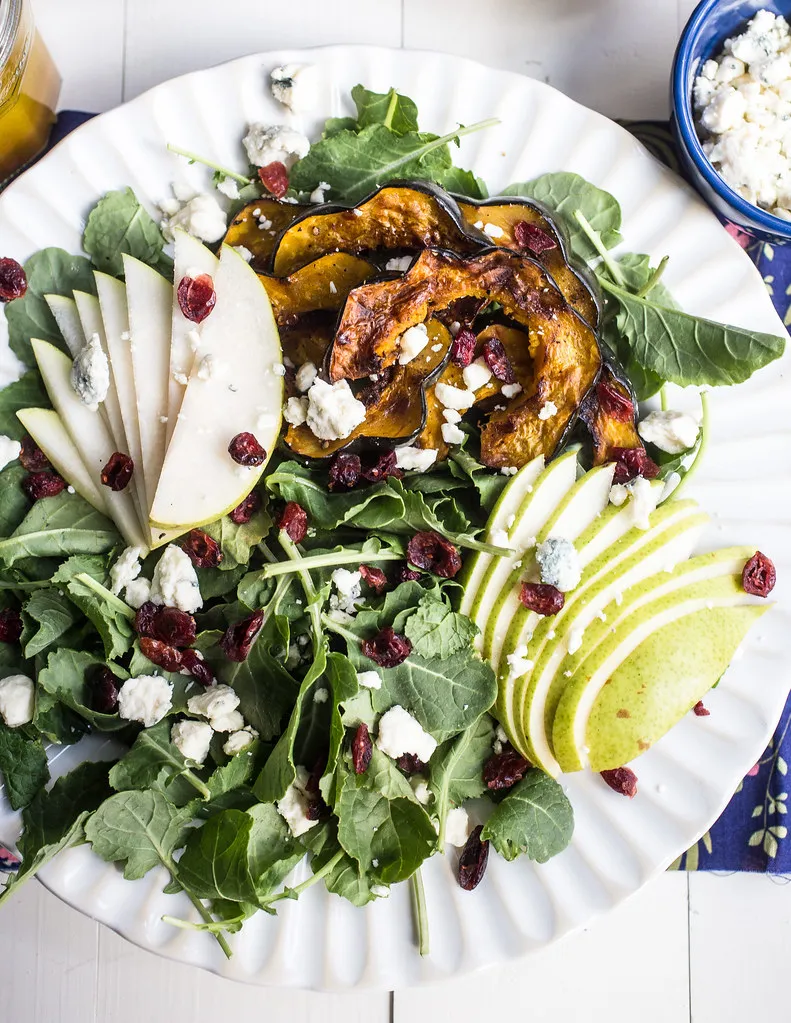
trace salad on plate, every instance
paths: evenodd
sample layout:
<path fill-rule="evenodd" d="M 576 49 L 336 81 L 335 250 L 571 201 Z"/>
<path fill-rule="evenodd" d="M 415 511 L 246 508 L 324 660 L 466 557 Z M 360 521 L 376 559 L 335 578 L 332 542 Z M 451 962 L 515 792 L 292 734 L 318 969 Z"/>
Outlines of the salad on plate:
<path fill-rule="evenodd" d="M 312 144 L 294 125 L 313 97 L 310 65 L 273 70 L 270 84 L 286 125 L 250 124 L 242 142 L 248 165 L 240 172 L 173 145 L 174 157 L 207 165 L 206 190 L 197 195 L 176 183 L 154 218 L 129 188 L 105 194 L 86 217 L 82 255 L 46 248 L 20 264 L 10 252 L 0 259 L 0 297 L 21 375 L 0 392 L 4 468 L 0 474 L 0 765 L 6 797 L 22 818 L 19 865 L 0 901 L 65 848 L 83 842 L 134 880 L 160 865 L 170 874 L 167 891 L 186 893 L 198 916 L 169 924 L 208 931 L 230 956 L 229 937 L 252 916 L 319 883 L 358 906 L 386 897 L 395 883 L 411 883 L 421 953 L 430 947 L 420 865 L 431 855 L 449 855 L 465 891 L 484 883 L 488 855 L 546 861 L 570 843 L 574 821 L 562 774 L 590 770 L 619 795 L 637 796 L 636 759 L 687 714 L 708 715 L 705 703 L 754 621 L 768 610 L 776 569 L 752 544 L 695 554 L 709 520 L 682 492 L 706 449 L 708 389 L 739 384 L 783 353 L 784 339 L 693 317 L 678 307 L 648 255 L 622 252 L 618 199 L 563 169 L 506 187 L 490 199 L 485 182 L 453 164 L 453 143 L 493 122 L 458 127 L 443 137 L 422 130 L 409 97 L 354 87 L 355 117 L 331 118 Z M 49 785 L 48 750 L 102 734 L 100 753 Z"/>

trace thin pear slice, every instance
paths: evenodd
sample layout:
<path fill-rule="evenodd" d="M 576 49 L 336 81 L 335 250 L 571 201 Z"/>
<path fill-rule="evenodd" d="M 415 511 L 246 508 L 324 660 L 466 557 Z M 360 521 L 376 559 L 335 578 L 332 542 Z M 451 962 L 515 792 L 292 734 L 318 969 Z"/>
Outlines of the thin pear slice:
<path fill-rule="evenodd" d="M 85 345 L 86 340 L 75 302 L 72 298 L 59 295 L 46 295 L 45 299 L 68 348 L 74 358 Z"/>
<path fill-rule="evenodd" d="M 127 452 L 134 461 L 135 469 L 132 480 L 141 513 L 149 508 L 139 428 L 127 300 L 123 283 L 109 275 L 96 271 L 94 274 L 112 375 L 127 444 Z"/>
<path fill-rule="evenodd" d="M 594 625 L 603 626 L 606 619 L 604 608 L 666 568 L 688 558 L 708 521 L 693 502 L 679 502 L 678 507 L 664 506 L 656 512 L 650 530 L 628 529 L 621 540 L 595 560 L 558 616 L 540 622 L 530 646 L 533 668 L 516 684 L 515 697 L 519 708 L 514 715 L 521 723 L 522 735 L 533 762 L 555 776 L 561 770 L 554 757 L 549 740 L 555 711 L 568 677 L 559 669 L 572 646 L 580 650 L 584 633 L 586 650 L 592 641 L 585 630 Z M 620 508 L 611 522 L 620 522 L 624 516 L 629 520 L 628 509 Z"/>
<path fill-rule="evenodd" d="M 166 439 L 168 443 L 173 434 L 195 358 L 197 341 L 199 342 L 202 325 L 185 318 L 178 300 L 178 286 L 185 276 L 195 277 L 203 273 L 215 278 L 219 264 L 217 257 L 199 241 L 184 231 L 177 229 L 174 233 L 175 248 L 174 259 L 174 281 L 172 311 L 172 332 L 170 344 L 170 373 L 168 383 L 168 420 L 166 428 Z"/>
<path fill-rule="evenodd" d="M 87 339 L 97 335 L 102 351 L 108 359 L 110 374 L 110 385 L 105 399 L 100 408 L 106 417 L 107 424 L 118 451 L 129 454 L 115 383 L 112 363 L 109 358 L 106 337 L 98 298 L 88 293 L 75 291 L 74 299 L 84 334 Z"/>
<path fill-rule="evenodd" d="M 239 254 L 224 245 L 215 279 L 216 305 L 202 327 L 201 358 L 211 360 L 211 373 L 194 366 L 152 505 L 151 518 L 153 525 L 183 530 L 213 521 L 234 508 L 251 490 L 265 469 L 266 459 L 261 466 L 246 468 L 235 463 L 227 450 L 234 435 L 251 431 L 269 455 L 275 447 L 280 429 L 283 392 L 282 348 L 267 293 L 253 270 Z"/>
<path fill-rule="evenodd" d="M 546 466 L 544 456 L 540 455 L 519 470 L 517 474 L 511 477 L 503 489 L 489 516 L 485 536 L 485 541 L 492 544 L 494 534 L 503 529 L 509 536 L 523 504 L 533 491 L 534 485 Z M 481 552 L 473 552 L 465 561 L 463 571 L 458 580 L 464 589 L 459 608 L 460 612 L 475 620 L 478 603 L 479 590 L 488 570 L 497 556 Z"/>
<path fill-rule="evenodd" d="M 125 254 L 123 258 L 131 338 L 131 349 L 145 486 L 149 501 L 153 497 L 165 457 L 168 408 L 168 383 L 170 371 L 170 341 L 173 288 L 162 276 L 145 264 Z"/>
<path fill-rule="evenodd" d="M 27 432 L 47 457 L 55 469 L 86 501 L 103 514 L 110 515 L 105 496 L 102 492 L 105 488 L 96 485 L 87 470 L 78 451 L 57 412 L 51 409 L 30 408 L 17 411 L 17 417 Z"/>
<path fill-rule="evenodd" d="M 599 643 L 592 648 L 564 688 L 555 713 L 552 732 L 552 747 L 562 771 L 577 771 L 587 766 L 586 735 L 588 720 L 596 700 L 612 674 L 647 638 L 668 624 L 711 607 L 732 607 L 751 603 L 741 585 L 741 570 L 746 559 L 743 549 L 726 549 L 694 558 L 679 567 L 671 578 L 676 586 L 655 599 L 647 601 L 618 620 L 618 608 L 614 601 L 607 609 L 608 618 L 615 623 Z"/>
<path fill-rule="evenodd" d="M 587 759 L 592 770 L 601 771 L 619 767 L 634 759 L 651 746 L 688 713 L 723 675 L 751 626 L 769 608 L 765 603 L 707 607 L 661 628 L 648 637 L 612 674 L 589 712 L 586 731 Z"/>
<path fill-rule="evenodd" d="M 71 438 L 91 479 L 99 487 L 101 471 L 113 452 L 113 442 L 101 417 L 86 406 L 74 392 L 70 380 L 72 360 L 51 343 L 35 339 L 30 342 L 51 401 Z M 105 499 L 108 511 L 127 544 L 147 547 L 130 494 L 126 491 L 113 492 L 108 487 Z"/>

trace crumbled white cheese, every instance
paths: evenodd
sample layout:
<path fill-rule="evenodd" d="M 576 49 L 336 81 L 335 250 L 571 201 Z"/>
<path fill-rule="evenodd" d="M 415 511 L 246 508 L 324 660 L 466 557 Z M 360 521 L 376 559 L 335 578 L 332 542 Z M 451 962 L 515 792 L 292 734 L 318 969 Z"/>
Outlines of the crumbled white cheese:
<path fill-rule="evenodd" d="M 717 59 L 706 61 L 694 83 L 693 99 L 700 125 L 704 151 L 724 180 L 748 201 L 771 211 L 784 219 L 791 219 L 791 35 L 787 21 L 768 10 L 759 10 L 743 32 L 725 41 L 723 51 Z"/>
<path fill-rule="evenodd" d="M 651 443 L 664 452 L 671 454 L 680 454 L 692 448 L 697 440 L 699 429 L 698 422 L 692 415 L 678 411 L 653 411 L 638 424 L 638 433 L 645 442 Z"/>
<path fill-rule="evenodd" d="M 495 736 L 493 743 L 493 752 L 498 755 L 502 752 L 504 745 L 508 743 L 509 741 L 507 734 L 499 722 L 496 727 Z"/>
<path fill-rule="evenodd" d="M 242 714 L 237 710 L 232 710 L 222 714 L 216 714 L 210 718 L 210 725 L 214 731 L 224 733 L 235 733 L 243 728 L 245 723 Z"/>
<path fill-rule="evenodd" d="M 446 843 L 459 848 L 464 846 L 470 834 L 470 823 L 467 811 L 462 807 L 455 807 L 448 811 L 445 822 L 445 839 Z"/>
<path fill-rule="evenodd" d="M 319 79 L 317 65 L 291 63 L 275 68 L 270 74 L 270 88 L 274 98 L 295 113 L 304 113 L 315 107 L 318 101 Z"/>
<path fill-rule="evenodd" d="M 283 163 L 289 170 L 297 160 L 306 156 L 310 148 L 310 143 L 306 136 L 291 128 L 280 125 L 268 127 L 260 123 L 254 123 L 249 126 L 247 134 L 242 141 L 250 163 L 258 167 L 264 167 L 274 162 Z"/>
<path fill-rule="evenodd" d="M 412 361 L 428 344 L 428 336 L 426 324 L 420 324 L 409 328 L 401 335 L 398 361 L 400 365 L 405 365 Z"/>
<path fill-rule="evenodd" d="M 442 437 L 446 444 L 453 445 L 461 445 L 465 439 L 465 434 L 457 425 L 447 422 L 441 425 Z"/>
<path fill-rule="evenodd" d="M 210 724 L 186 719 L 176 723 L 172 726 L 170 735 L 171 741 L 179 750 L 186 759 L 201 764 L 206 760 L 214 732 Z"/>
<path fill-rule="evenodd" d="M 512 384 L 504 384 L 501 388 L 502 395 L 508 399 L 513 398 L 522 391 L 522 386 L 518 383 L 514 383 Z"/>
<path fill-rule="evenodd" d="M 538 413 L 539 420 L 545 421 L 555 416 L 558 410 L 556 404 L 551 401 L 547 401 L 542 406 Z"/>
<path fill-rule="evenodd" d="M 106 355 L 102 349 L 99 334 L 92 334 L 73 360 L 70 377 L 72 388 L 84 404 L 92 411 L 97 411 L 99 406 L 106 398 L 110 384 L 109 362 Z"/>
<path fill-rule="evenodd" d="M 627 484 L 614 484 L 611 488 L 609 496 L 609 502 L 616 506 L 622 506 L 628 498 L 631 498 L 631 512 L 634 524 L 638 529 L 645 530 L 650 527 L 650 515 L 655 510 L 657 503 L 657 488 L 653 487 L 643 476 L 639 476 Z"/>
<path fill-rule="evenodd" d="M 173 607 L 185 612 L 192 613 L 201 608 L 202 602 L 197 575 L 192 562 L 187 554 L 178 546 L 170 544 L 165 549 L 154 571 L 151 586 L 150 600 L 155 604 Z"/>
<path fill-rule="evenodd" d="M 216 183 L 217 190 L 230 199 L 235 200 L 239 198 L 239 183 L 232 177 L 225 176 Z"/>
<path fill-rule="evenodd" d="M 319 823 L 318 819 L 311 819 L 308 814 L 312 801 L 306 790 L 310 776 L 306 768 L 300 765 L 296 769 L 296 776 L 294 780 L 288 787 L 283 797 L 275 804 L 278 812 L 286 822 L 293 836 L 298 837 L 305 833 Z"/>
<path fill-rule="evenodd" d="M 542 582 L 556 587 L 563 592 L 571 591 L 579 584 L 581 576 L 581 566 L 578 554 L 572 542 L 564 537 L 550 536 L 536 547 L 536 559 L 540 568 Z"/>
<path fill-rule="evenodd" d="M 309 402 L 307 397 L 290 397 L 286 402 L 283 415 L 287 423 L 295 427 L 302 425 L 306 422 Z"/>
<path fill-rule="evenodd" d="M 375 670 L 370 670 L 357 673 L 357 679 L 360 686 L 370 689 L 380 689 L 382 684 L 381 676 Z"/>
<path fill-rule="evenodd" d="M 439 383 L 435 387 L 435 395 L 442 406 L 446 408 L 451 408 L 460 411 L 465 411 L 471 407 L 475 401 L 475 396 L 474 392 L 468 389 L 462 389 L 449 384 Z"/>
<path fill-rule="evenodd" d="M 110 569 L 111 592 L 118 596 L 133 580 L 137 579 L 141 571 L 141 564 L 142 548 L 138 546 L 130 546 L 123 551 Z"/>
<path fill-rule="evenodd" d="M 35 708 L 35 687 L 32 679 L 22 674 L 13 674 L 0 680 L 0 716 L 8 728 L 16 728 L 32 722 Z"/>
<path fill-rule="evenodd" d="M 188 700 L 187 707 L 189 712 L 208 719 L 213 728 L 216 720 L 221 721 L 228 715 L 236 710 L 240 701 L 238 696 L 232 688 L 223 684 L 215 684 L 207 688 L 202 692 Z"/>
<path fill-rule="evenodd" d="M 357 603 L 361 598 L 361 573 L 357 571 L 350 571 L 343 568 L 339 568 L 334 570 L 331 576 L 331 582 L 336 592 L 330 595 L 330 607 L 352 615 L 357 612 Z"/>
<path fill-rule="evenodd" d="M 228 756 L 233 756 L 245 751 L 249 748 L 258 736 L 258 732 L 250 726 L 248 726 L 231 734 L 223 746 L 223 752 Z"/>
<path fill-rule="evenodd" d="M 428 763 L 437 745 L 436 740 L 424 730 L 417 720 L 401 706 L 396 705 L 383 714 L 379 722 L 379 727 L 376 745 L 384 753 L 394 759 L 406 754 L 413 754 L 424 763 Z"/>
<path fill-rule="evenodd" d="M 488 383 L 492 376 L 492 372 L 486 362 L 483 358 L 478 358 L 469 365 L 464 368 L 462 374 L 465 386 L 471 391 L 477 391 Z"/>
<path fill-rule="evenodd" d="M 311 203 L 320 204 L 325 202 L 326 193 L 331 189 L 331 185 L 328 183 L 323 181 L 310 193 L 309 200 Z"/>
<path fill-rule="evenodd" d="M 461 421 L 462 417 L 458 411 L 451 409 L 443 409 L 442 415 L 446 422 L 450 424 L 457 424 Z"/>
<path fill-rule="evenodd" d="M 0 435 L 0 471 L 5 468 L 8 464 L 16 460 L 19 456 L 21 449 L 21 444 L 9 437 L 4 435 Z"/>
<path fill-rule="evenodd" d="M 503 228 L 493 223 L 487 223 L 483 229 L 485 234 L 492 239 L 496 240 L 502 237 L 505 233 Z"/>
<path fill-rule="evenodd" d="M 118 708 L 120 717 L 125 720 L 141 722 L 145 727 L 152 727 L 165 717 L 172 705 L 172 686 L 164 677 L 156 675 L 142 675 L 125 680 L 118 693 Z"/>
<path fill-rule="evenodd" d="M 381 884 L 374 884 L 370 886 L 370 893 L 377 898 L 388 898 L 390 893 L 389 886 Z"/>
<path fill-rule="evenodd" d="M 161 226 L 165 235 L 169 240 L 173 239 L 175 229 L 182 229 L 199 240 L 210 243 L 218 241 L 225 235 L 227 226 L 227 215 L 213 194 L 206 193 L 193 196 L 176 211 L 163 220 Z M 160 207 L 165 213 L 165 207 L 160 203 Z"/>
<path fill-rule="evenodd" d="M 413 260 L 413 256 L 409 255 L 405 255 L 398 257 L 393 257 L 388 260 L 385 265 L 385 269 L 389 271 L 394 271 L 403 272 L 408 270 Z"/>
<path fill-rule="evenodd" d="M 406 445 L 395 448 L 396 460 L 397 467 L 406 470 L 426 471 L 435 463 L 439 449 L 419 448 L 412 445 Z"/>
<path fill-rule="evenodd" d="M 577 627 L 569 630 L 568 641 L 568 654 L 574 654 L 579 650 L 582 644 L 584 632 L 583 628 Z"/>
<path fill-rule="evenodd" d="M 314 692 L 313 702 L 316 704 L 323 704 L 327 702 L 330 694 L 328 689 L 325 687 L 320 687 Z"/>
<path fill-rule="evenodd" d="M 126 585 L 124 597 L 126 602 L 132 608 L 137 609 L 150 599 L 151 583 L 147 578 L 139 577 Z"/>
<path fill-rule="evenodd" d="M 500 474 L 507 476 L 511 476 L 515 475 L 518 471 L 518 467 L 514 466 L 505 466 L 500 468 Z"/>
<path fill-rule="evenodd" d="M 275 362 L 272 366 L 272 371 L 276 377 L 284 377 L 286 373 L 286 368 L 283 362 Z"/>
<path fill-rule="evenodd" d="M 508 547 L 509 543 L 509 536 L 505 529 L 496 529 L 491 536 L 491 543 L 495 545 L 495 546 Z"/>
<path fill-rule="evenodd" d="M 409 778 L 410 785 L 417 801 L 423 805 L 427 805 L 433 798 L 433 794 L 429 788 L 426 779 L 421 774 L 416 774 Z"/>
<path fill-rule="evenodd" d="M 307 392 L 315 381 L 317 376 L 317 368 L 313 362 L 304 362 L 296 372 L 295 381 L 297 389 L 301 392 Z"/>
<path fill-rule="evenodd" d="M 533 668 L 534 662 L 527 657 L 527 645 L 523 643 L 517 646 L 514 652 L 505 656 L 509 667 L 509 678 L 518 678 L 526 674 Z"/>
<path fill-rule="evenodd" d="M 317 377 L 308 392 L 308 406 L 306 418 L 307 424 L 312 433 L 321 440 L 331 440 L 345 439 L 365 420 L 366 408 L 364 404 L 355 398 L 347 380 L 341 380 L 331 384 Z"/>
<path fill-rule="evenodd" d="M 252 261 L 254 253 L 242 244 L 232 246 L 237 253 L 248 263 Z"/>

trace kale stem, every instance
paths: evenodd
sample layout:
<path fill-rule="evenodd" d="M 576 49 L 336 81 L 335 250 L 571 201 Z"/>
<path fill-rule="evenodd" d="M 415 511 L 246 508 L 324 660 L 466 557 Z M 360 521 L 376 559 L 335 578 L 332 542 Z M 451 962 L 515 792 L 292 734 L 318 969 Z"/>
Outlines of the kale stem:
<path fill-rule="evenodd" d="M 598 232 L 594 229 L 580 210 L 575 210 L 574 216 L 587 237 L 600 256 L 606 268 L 616 285 L 627 291 L 626 282 L 617 263 L 612 259 L 604 245 Z"/>
<path fill-rule="evenodd" d="M 177 155 L 186 158 L 191 163 L 199 163 L 221 173 L 226 177 L 231 178 L 244 185 L 248 185 L 252 183 L 252 179 L 237 173 L 198 155 L 189 151 L 168 144 L 167 149 Z"/>
<path fill-rule="evenodd" d="M 180 929 L 207 932 L 216 935 L 231 926 L 245 922 L 248 918 L 245 914 L 225 920 L 213 921 L 199 924 L 168 915 L 161 916 L 163 922 Z"/>
<path fill-rule="evenodd" d="M 273 903 L 287 898 L 296 899 L 304 892 L 332 871 L 344 856 L 344 851 L 341 849 L 317 871 L 313 872 L 310 877 L 293 888 L 286 888 L 277 893 L 260 900 L 259 905 L 264 909 Z"/>
<path fill-rule="evenodd" d="M 428 956 L 430 952 L 428 919 L 424 887 L 420 868 L 411 877 L 411 888 L 413 912 L 417 934 L 419 955 Z"/>
<path fill-rule="evenodd" d="M 635 293 L 638 298 L 645 298 L 659 282 L 663 275 L 669 260 L 669 256 L 664 256 L 656 269 L 654 269 L 649 279 L 643 287 Z"/>
<path fill-rule="evenodd" d="M 371 552 L 363 554 L 358 551 L 349 551 L 341 553 L 331 553 L 302 557 L 300 563 L 292 562 L 279 562 L 267 565 L 261 570 L 262 578 L 269 578 L 306 570 L 330 567 L 348 564 L 358 564 L 362 561 L 369 563 L 403 560 L 403 555 L 390 551 Z"/>
<path fill-rule="evenodd" d="M 396 89 L 394 87 L 390 89 L 388 109 L 383 123 L 387 128 L 391 128 L 393 118 L 397 104 L 398 96 Z"/>
<path fill-rule="evenodd" d="M 216 923 L 209 912 L 200 900 L 191 892 L 182 885 L 182 889 L 190 900 L 192 904 L 206 924 L 212 924 Z M 215 937 L 223 952 L 228 959 L 232 958 L 233 953 L 225 937 L 221 934 L 214 934 Z M 190 924 L 186 921 L 181 921 L 175 926 L 181 926 L 189 928 Z M 171 871 L 175 879 L 178 881 L 178 875 L 174 865 Z M 164 918 L 168 923 L 172 922 L 172 918 Z"/>
<path fill-rule="evenodd" d="M 308 609 L 314 633 L 314 651 L 318 651 L 322 643 L 321 610 L 316 589 L 309 572 L 303 566 L 304 559 L 295 545 L 288 535 L 285 530 L 281 529 L 278 534 L 278 541 L 289 559 L 295 564 L 308 604 Z"/>
<path fill-rule="evenodd" d="M 209 788 L 189 769 L 185 769 L 181 773 L 184 778 L 200 793 L 205 801 L 210 801 L 212 794 Z"/>
<path fill-rule="evenodd" d="M 130 621 L 134 620 L 135 616 L 135 611 L 124 602 L 87 573 L 76 573 L 74 579 L 82 583 L 101 597 L 118 613 L 123 615 Z"/>
<path fill-rule="evenodd" d="M 275 564 L 277 563 L 277 559 L 274 553 L 269 548 L 265 541 L 263 541 L 258 544 L 258 548 L 268 563 Z"/>
<path fill-rule="evenodd" d="M 27 591 L 50 587 L 52 585 L 50 580 L 43 580 L 39 581 L 18 582 L 10 583 L 0 583 L 0 591 L 10 590 Z"/>
<path fill-rule="evenodd" d="M 346 629 L 327 614 L 322 613 L 321 618 L 322 625 L 351 642 L 360 644 L 360 638 L 352 632 Z"/>
<path fill-rule="evenodd" d="M 680 491 L 685 488 L 697 470 L 707 447 L 709 434 L 709 407 L 708 398 L 706 392 L 700 392 L 701 410 L 702 414 L 701 419 L 699 439 L 692 463 L 673 492 L 672 497 L 677 498 Z"/>

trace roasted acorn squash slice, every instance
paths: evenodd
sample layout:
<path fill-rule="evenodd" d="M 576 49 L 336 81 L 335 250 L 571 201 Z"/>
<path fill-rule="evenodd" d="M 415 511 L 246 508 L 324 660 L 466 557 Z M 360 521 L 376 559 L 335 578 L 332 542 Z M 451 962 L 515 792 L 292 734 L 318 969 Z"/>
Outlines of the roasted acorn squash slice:
<path fill-rule="evenodd" d="M 253 254 L 252 265 L 258 269 L 264 269 L 269 265 L 278 237 L 289 224 L 304 211 L 305 207 L 272 199 L 263 198 L 250 203 L 238 212 L 231 222 L 224 239 L 224 244 L 232 246 L 243 246 Z"/>
<path fill-rule="evenodd" d="M 447 193 L 427 183 L 409 183 L 386 185 L 353 208 L 330 204 L 308 211 L 287 227 L 277 243 L 273 261 L 273 273 L 278 276 L 288 275 L 328 252 L 339 250 L 357 255 L 384 250 L 418 249 L 441 247 L 460 253 L 471 253 L 486 244 L 486 238 L 467 228 L 456 203 Z"/>
<path fill-rule="evenodd" d="M 289 327 L 281 328 L 280 337 L 284 356 L 297 368 L 307 362 L 311 362 L 318 367 L 322 367 L 334 334 L 332 322 L 313 321 L 309 318 Z M 288 370 L 286 376 L 287 384 L 294 371 Z M 296 393 L 290 390 L 289 394 Z"/>
<path fill-rule="evenodd" d="M 593 445 L 593 464 L 598 465 L 611 461 L 613 449 L 628 449 L 645 448 L 638 434 L 634 417 L 620 419 L 609 413 L 602 403 L 598 387 L 591 389 L 580 407 L 579 418 L 584 424 L 592 439 Z M 602 371 L 600 385 L 610 386 L 625 399 L 632 402 L 636 411 L 637 407 L 627 385 L 616 377 L 611 367 L 605 366 Z"/>
<path fill-rule="evenodd" d="M 357 395 L 367 406 L 366 420 L 347 438 L 331 442 L 322 441 L 314 436 L 306 424 L 298 427 L 289 426 L 285 436 L 285 443 L 296 455 L 309 459 L 323 459 L 342 449 L 355 450 L 381 446 L 390 447 L 410 443 L 423 428 L 427 410 L 425 387 L 441 369 L 448 356 L 452 338 L 447 328 L 437 320 L 427 322 L 429 342 L 424 350 L 406 365 L 396 365 L 384 371 L 379 379 L 366 385 Z"/>
<path fill-rule="evenodd" d="M 372 264 L 344 252 L 333 252 L 323 256 L 287 277 L 279 278 L 259 273 L 259 278 L 267 291 L 278 326 L 291 325 L 308 313 L 322 311 L 336 312 L 343 306 L 350 291 L 378 272 Z"/>

